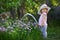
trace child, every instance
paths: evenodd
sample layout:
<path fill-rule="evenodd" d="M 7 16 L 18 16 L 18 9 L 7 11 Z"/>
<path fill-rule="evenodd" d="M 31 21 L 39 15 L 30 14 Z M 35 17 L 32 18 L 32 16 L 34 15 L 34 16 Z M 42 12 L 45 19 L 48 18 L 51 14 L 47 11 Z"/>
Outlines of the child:
<path fill-rule="evenodd" d="M 40 14 L 39 23 L 38 24 L 41 30 L 43 37 L 43 38 L 47 38 L 47 13 L 49 12 L 50 8 L 51 7 L 49 7 L 45 4 L 43 4 L 38 11 L 39 16 Z"/>

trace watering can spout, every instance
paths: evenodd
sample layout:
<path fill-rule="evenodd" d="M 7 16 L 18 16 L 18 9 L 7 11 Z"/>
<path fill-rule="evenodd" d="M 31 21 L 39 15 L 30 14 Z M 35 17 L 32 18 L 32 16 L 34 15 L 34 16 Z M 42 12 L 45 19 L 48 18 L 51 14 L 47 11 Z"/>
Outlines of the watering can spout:
<path fill-rule="evenodd" d="M 38 23 L 36 19 L 32 14 L 28 13 L 26 13 L 21 19 L 21 21 L 24 17 L 29 16 L 31 16 L 34 20 L 36 23 L 37 25 Z"/>

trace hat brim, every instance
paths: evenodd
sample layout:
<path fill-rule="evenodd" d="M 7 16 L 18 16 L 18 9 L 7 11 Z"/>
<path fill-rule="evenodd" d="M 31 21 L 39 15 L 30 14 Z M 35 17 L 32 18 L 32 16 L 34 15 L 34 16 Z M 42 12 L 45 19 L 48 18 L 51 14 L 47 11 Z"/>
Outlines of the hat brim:
<path fill-rule="evenodd" d="M 51 8 L 48 6 L 41 6 L 39 10 L 38 11 L 39 16 L 41 13 L 40 9 L 41 10 L 45 8 L 49 9 L 48 10 L 48 13 Z"/>

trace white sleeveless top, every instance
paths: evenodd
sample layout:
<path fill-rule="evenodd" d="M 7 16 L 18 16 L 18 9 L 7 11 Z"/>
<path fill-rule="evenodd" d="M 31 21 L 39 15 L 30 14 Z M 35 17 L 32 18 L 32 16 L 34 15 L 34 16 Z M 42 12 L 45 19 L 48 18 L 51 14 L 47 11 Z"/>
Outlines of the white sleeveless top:
<path fill-rule="evenodd" d="M 40 25 L 42 25 L 42 19 L 44 21 L 44 25 L 48 26 L 47 25 L 47 14 L 46 13 L 42 13 L 39 19 L 39 21 L 38 25 L 42 26 Z M 44 17 L 44 18 L 43 19 L 43 17 Z"/>

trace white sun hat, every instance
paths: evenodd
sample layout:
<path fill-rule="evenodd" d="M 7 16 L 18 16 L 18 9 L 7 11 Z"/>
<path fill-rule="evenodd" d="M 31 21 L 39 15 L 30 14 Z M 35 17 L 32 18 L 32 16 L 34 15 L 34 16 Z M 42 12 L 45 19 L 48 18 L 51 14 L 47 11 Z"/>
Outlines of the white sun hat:
<path fill-rule="evenodd" d="M 39 16 L 41 14 L 40 10 L 44 8 L 47 8 L 48 9 L 48 13 L 51 8 L 45 4 L 41 5 L 41 6 L 38 11 Z"/>

